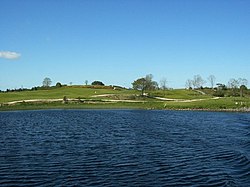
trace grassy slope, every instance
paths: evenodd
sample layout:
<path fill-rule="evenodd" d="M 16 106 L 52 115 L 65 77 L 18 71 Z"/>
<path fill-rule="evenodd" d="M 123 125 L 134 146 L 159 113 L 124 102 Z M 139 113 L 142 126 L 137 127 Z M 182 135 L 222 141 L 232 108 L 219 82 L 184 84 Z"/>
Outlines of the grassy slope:
<path fill-rule="evenodd" d="M 0 110 L 34 109 L 65 108 L 109 108 L 130 108 L 147 109 L 151 108 L 158 109 L 185 109 L 189 108 L 196 109 L 232 109 L 244 107 L 250 107 L 250 98 L 248 97 L 243 98 L 237 97 L 229 97 L 221 98 L 217 100 L 211 100 L 212 96 L 208 95 L 203 95 L 197 92 L 190 90 L 168 90 L 166 91 L 156 91 L 148 93 L 152 96 L 155 96 L 176 99 L 209 99 L 202 101 L 188 102 L 182 103 L 184 102 L 160 101 L 155 99 L 143 98 L 134 98 L 137 100 L 145 100 L 145 103 L 127 103 L 123 102 L 113 103 L 103 103 L 99 102 L 95 103 L 76 103 L 62 104 L 61 102 L 49 103 L 23 103 L 12 106 L 4 106 L 0 108 Z M 126 90 L 98 89 L 80 87 L 74 86 L 76 87 L 65 87 L 48 90 L 28 91 L 18 92 L 0 93 L 0 103 L 20 100 L 39 99 L 62 99 L 65 95 L 69 98 L 85 98 L 87 99 L 94 95 L 111 94 L 115 94 L 114 96 L 108 97 L 102 97 L 102 99 L 122 99 L 124 98 L 129 99 L 129 96 L 133 96 L 141 93 L 133 90 Z"/>
<path fill-rule="evenodd" d="M 177 102 L 165 102 L 165 106 L 166 108 L 179 109 L 188 109 L 186 108 L 193 109 L 232 109 L 236 109 L 245 107 L 250 108 L 250 99 L 248 98 L 236 98 L 230 97 L 232 98 L 227 97 L 225 98 L 221 98 L 217 100 L 211 100 L 213 99 L 208 100 L 192 102 L 187 102 L 183 103 Z"/>
<path fill-rule="evenodd" d="M 197 92 L 192 90 L 180 89 L 177 89 L 173 90 L 167 90 L 163 91 L 161 90 L 157 91 L 153 91 L 151 94 L 158 97 L 163 97 L 173 99 L 196 99 L 211 98 L 211 96 L 207 95 L 203 95 Z"/>
<path fill-rule="evenodd" d="M 0 93 L 0 103 L 22 100 L 37 99 L 62 99 L 65 95 L 69 98 L 89 98 L 94 95 L 107 94 L 133 94 L 137 92 L 130 90 L 122 90 L 102 89 L 96 89 L 80 87 L 60 87 L 62 88 L 57 88 L 49 90 L 28 91 L 16 92 Z"/>

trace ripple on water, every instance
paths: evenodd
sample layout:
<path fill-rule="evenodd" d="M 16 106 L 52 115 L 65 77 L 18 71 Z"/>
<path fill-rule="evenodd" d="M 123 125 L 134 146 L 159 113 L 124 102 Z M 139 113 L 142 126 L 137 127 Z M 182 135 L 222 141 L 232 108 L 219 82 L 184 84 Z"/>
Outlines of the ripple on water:
<path fill-rule="evenodd" d="M 201 112 L 119 110 L 102 110 L 98 111 L 84 110 L 61 110 L 57 111 L 34 111 L 6 112 L 0 113 L 0 124 L 1 128 L 0 135 L 0 186 L 121 186 L 247 186 L 250 182 L 249 138 L 250 128 L 249 122 L 250 118 L 248 114 L 241 114 Z"/>

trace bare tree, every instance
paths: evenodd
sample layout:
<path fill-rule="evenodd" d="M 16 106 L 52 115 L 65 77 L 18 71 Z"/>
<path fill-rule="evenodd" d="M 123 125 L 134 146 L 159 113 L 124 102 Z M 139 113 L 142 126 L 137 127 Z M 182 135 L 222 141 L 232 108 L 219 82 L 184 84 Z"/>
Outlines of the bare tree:
<path fill-rule="evenodd" d="M 208 78 L 208 82 L 210 83 L 212 89 L 213 89 L 215 82 L 216 79 L 214 75 L 210 75 Z"/>
<path fill-rule="evenodd" d="M 87 87 L 88 83 L 88 80 L 85 80 L 85 84 Z"/>
<path fill-rule="evenodd" d="M 205 83 L 205 82 L 200 75 L 195 75 L 194 77 L 193 84 L 194 88 L 201 88 Z"/>
<path fill-rule="evenodd" d="M 239 80 L 232 78 L 231 78 L 228 83 L 228 87 L 232 89 L 237 89 L 238 88 L 240 83 L 239 84 Z"/>
<path fill-rule="evenodd" d="M 44 87 L 49 87 L 52 83 L 51 79 L 47 77 L 45 79 L 44 77 L 43 83 L 42 83 Z"/>
<path fill-rule="evenodd" d="M 168 89 L 167 88 L 167 79 L 166 78 L 162 78 L 160 81 L 160 87 L 164 90 Z"/>
<path fill-rule="evenodd" d="M 193 82 L 192 80 L 188 79 L 186 82 L 186 88 L 188 89 L 192 88 Z"/>
<path fill-rule="evenodd" d="M 228 83 L 229 88 L 239 88 L 241 85 L 246 86 L 247 86 L 248 82 L 248 80 L 244 78 L 240 78 L 236 79 L 235 78 L 231 78 Z"/>
<path fill-rule="evenodd" d="M 238 81 L 240 85 L 240 96 L 243 97 L 243 94 L 244 90 L 248 90 L 247 89 L 248 80 L 244 78 L 239 78 Z"/>
<path fill-rule="evenodd" d="M 248 82 L 248 80 L 244 78 L 239 78 L 238 81 L 240 85 L 247 86 Z"/>
<path fill-rule="evenodd" d="M 239 87 L 239 80 L 233 78 L 231 79 L 230 79 L 228 83 L 228 87 L 231 88 L 232 92 L 233 97 L 234 96 L 237 96 L 237 94 L 238 96 L 237 91 Z"/>
<path fill-rule="evenodd" d="M 244 95 L 244 91 L 248 89 L 247 88 L 245 85 L 241 85 L 240 88 L 240 96 L 243 97 Z"/>

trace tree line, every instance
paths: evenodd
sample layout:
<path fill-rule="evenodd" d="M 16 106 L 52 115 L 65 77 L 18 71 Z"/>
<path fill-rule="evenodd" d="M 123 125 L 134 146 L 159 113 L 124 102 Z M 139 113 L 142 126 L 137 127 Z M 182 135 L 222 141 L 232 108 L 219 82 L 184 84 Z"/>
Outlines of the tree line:
<path fill-rule="evenodd" d="M 216 77 L 214 75 L 210 75 L 207 79 L 207 81 L 203 79 L 200 75 L 196 75 L 192 78 L 194 79 L 188 79 L 186 82 L 186 88 L 195 89 L 202 89 L 204 85 L 204 84 L 209 83 L 211 87 L 209 88 L 214 88 L 216 81 Z M 248 82 L 248 80 L 244 78 L 240 78 L 236 79 L 235 78 L 231 78 L 228 82 L 227 87 L 230 88 L 237 88 L 243 85 L 243 86 L 247 86 Z M 216 86 L 221 85 L 221 83 L 217 83 Z M 225 83 L 224 85 L 226 86 Z"/>
<path fill-rule="evenodd" d="M 187 79 L 186 84 L 186 88 L 189 89 L 202 89 L 206 88 L 207 89 L 211 89 L 215 91 L 214 95 L 219 96 L 224 96 L 224 94 L 223 90 L 225 90 L 230 89 L 232 92 L 231 96 L 243 96 L 243 92 L 248 89 L 247 88 L 248 80 L 244 78 L 239 78 L 237 79 L 233 78 L 229 80 L 227 86 L 224 84 L 220 83 L 216 83 L 216 78 L 214 75 L 210 75 L 207 79 L 207 81 L 204 79 L 199 75 L 194 75 L 193 79 Z M 155 81 L 153 79 L 153 74 L 149 74 L 144 77 L 139 78 L 132 83 L 133 89 L 142 91 L 141 92 L 141 96 L 145 95 L 145 91 L 156 90 L 164 90 L 168 89 L 167 84 L 167 80 L 168 79 L 164 78 L 159 82 L 159 84 Z M 203 87 L 206 83 L 210 84 L 210 87 Z"/>
<path fill-rule="evenodd" d="M 52 83 L 52 80 L 50 78 L 46 77 L 46 79 L 45 77 L 42 83 L 43 87 L 50 87 Z M 97 85 L 101 86 L 105 86 L 105 84 L 103 82 L 99 81 L 94 81 L 90 84 L 93 86 Z M 59 82 L 57 82 L 56 85 L 56 87 L 62 87 L 62 84 Z M 89 81 L 85 80 L 85 85 L 88 85 L 88 82 Z M 72 85 L 72 82 L 69 84 Z M 66 84 L 65 86 L 67 86 Z"/>
<path fill-rule="evenodd" d="M 220 83 L 216 83 L 216 78 L 214 75 L 210 75 L 207 79 L 207 81 L 203 79 L 200 75 L 194 75 L 193 79 L 187 79 L 186 84 L 186 88 L 189 89 L 204 89 L 204 86 L 207 82 L 211 86 L 206 88 L 212 89 L 217 91 L 213 95 L 220 96 L 224 96 L 224 91 L 228 89 L 232 90 L 232 96 L 243 96 L 244 91 L 248 89 L 247 88 L 248 80 L 244 78 L 239 78 L 237 79 L 233 78 L 228 81 L 227 85 Z M 167 90 L 168 88 L 167 84 L 168 82 L 166 78 L 162 78 L 159 82 L 159 84 L 155 81 L 153 79 L 153 74 L 149 74 L 144 77 L 141 77 L 137 79 L 132 82 L 132 89 L 141 91 L 141 95 L 143 96 L 145 95 L 145 91 L 160 90 Z M 66 86 L 68 86 L 66 84 L 62 84 L 59 82 L 56 83 L 55 86 L 50 86 L 52 85 L 52 81 L 49 77 L 45 77 L 43 81 L 42 82 L 42 86 L 37 86 L 30 89 L 25 88 L 13 89 L 7 89 L 6 92 L 24 91 L 33 90 L 41 90 L 61 87 Z M 93 81 L 90 86 L 105 86 L 105 84 L 101 81 Z M 88 86 L 88 82 L 86 79 L 85 84 L 85 86 Z M 72 85 L 72 83 L 69 84 Z"/>
<path fill-rule="evenodd" d="M 53 86 L 52 87 L 52 82 L 51 78 L 47 77 L 45 77 L 42 82 L 42 86 L 37 86 L 30 88 L 32 89 L 25 88 L 21 87 L 23 88 L 13 89 L 6 89 L 6 91 L 1 91 L 0 89 L 0 92 L 13 92 L 28 91 L 45 90 L 56 88 L 65 87 L 63 86 L 68 86 L 67 84 L 63 84 L 59 82 L 58 82 Z M 105 86 L 105 84 L 101 81 L 94 81 L 90 84 L 92 85 L 88 85 L 88 81 L 86 79 L 85 84 L 87 86 Z M 70 87 L 72 84 L 72 82 L 70 82 Z M 118 85 L 117 87 L 119 87 Z"/>

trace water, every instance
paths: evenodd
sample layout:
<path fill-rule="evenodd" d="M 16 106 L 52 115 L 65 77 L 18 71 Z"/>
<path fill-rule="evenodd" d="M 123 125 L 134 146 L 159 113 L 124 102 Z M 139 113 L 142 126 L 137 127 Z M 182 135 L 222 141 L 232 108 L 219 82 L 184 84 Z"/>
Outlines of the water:
<path fill-rule="evenodd" d="M 49 110 L 43 111 L 0 112 L 0 186 L 249 186 L 250 182 L 250 115 L 246 113 L 227 113 L 205 112 L 175 111 L 116 110 Z"/>

